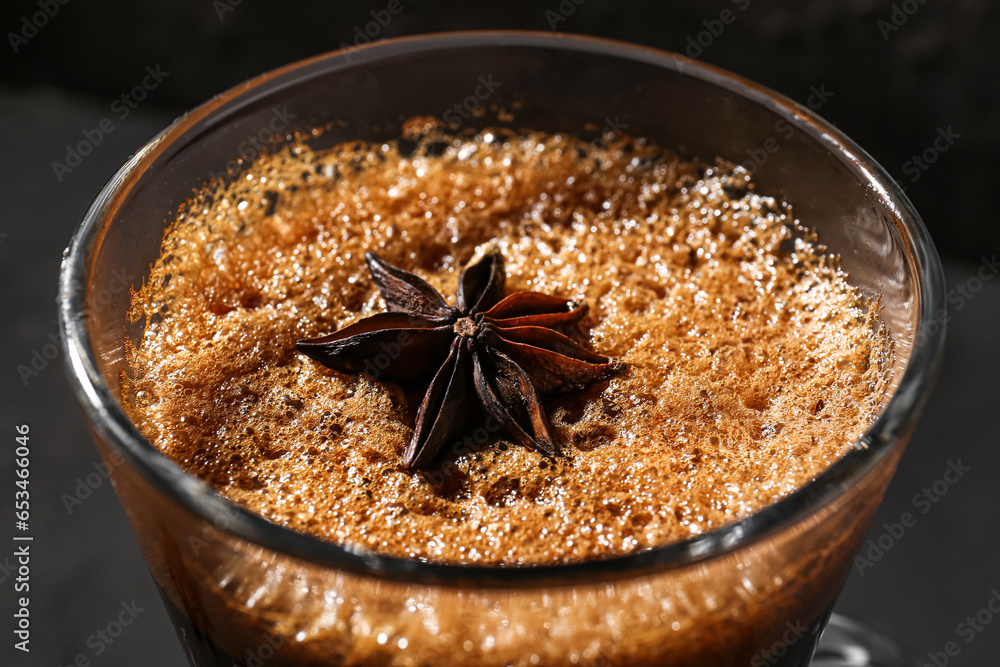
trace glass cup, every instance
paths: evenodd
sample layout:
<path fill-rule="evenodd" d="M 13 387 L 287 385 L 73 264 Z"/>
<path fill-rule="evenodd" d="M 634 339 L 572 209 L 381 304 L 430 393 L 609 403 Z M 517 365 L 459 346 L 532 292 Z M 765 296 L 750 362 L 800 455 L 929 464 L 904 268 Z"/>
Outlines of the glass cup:
<path fill-rule="evenodd" d="M 172 124 L 135 155 L 102 190 L 72 241 L 62 264 L 60 318 L 70 379 L 192 665 L 605 665 L 807 665 L 855 554 L 906 445 L 942 352 L 945 293 L 940 263 L 924 226 L 896 183 L 860 147 L 807 109 L 754 83 L 678 55 L 616 42 L 551 34 L 487 32 L 446 34 L 395 40 L 317 57 L 265 74 L 214 98 Z M 143 325 L 128 318 L 129 296 L 100 289 L 115 275 L 147 276 L 172 213 L 208 178 L 245 165 L 269 142 L 287 141 L 289 132 L 325 126 L 330 142 L 354 139 L 380 141 L 399 138 L 403 120 L 418 115 L 443 117 L 464 129 L 500 125 L 570 133 L 598 141 L 609 130 L 647 137 L 686 156 L 725 158 L 753 170 L 760 192 L 784 197 L 817 233 L 865 296 L 880 295 L 897 354 L 890 389 L 878 419 L 845 456 L 811 482 L 778 502 L 723 528 L 673 544 L 623 557 L 565 565 L 499 568 L 437 564 L 399 559 L 325 542 L 277 526 L 236 506 L 157 451 L 139 433 L 121 408 L 125 340 L 140 342 Z"/>

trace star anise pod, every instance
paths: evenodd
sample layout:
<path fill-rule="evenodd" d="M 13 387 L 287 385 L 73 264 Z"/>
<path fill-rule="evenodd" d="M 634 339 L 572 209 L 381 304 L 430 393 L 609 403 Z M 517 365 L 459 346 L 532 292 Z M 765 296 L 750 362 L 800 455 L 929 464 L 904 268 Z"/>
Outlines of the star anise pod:
<path fill-rule="evenodd" d="M 347 373 L 362 373 L 403 383 L 432 377 L 417 414 L 413 436 L 404 453 L 403 464 L 410 469 L 428 466 L 447 444 L 461 436 L 477 403 L 519 444 L 553 456 L 557 451 L 538 395 L 576 390 L 612 375 L 620 366 L 554 329 L 576 325 L 587 310 L 583 304 L 537 292 L 523 291 L 504 296 L 506 275 L 502 254 L 494 247 L 462 271 L 453 307 L 427 281 L 387 263 L 373 253 L 365 253 L 370 273 L 390 311 L 374 315 L 324 337 L 297 341 L 296 349 L 332 369 Z"/>

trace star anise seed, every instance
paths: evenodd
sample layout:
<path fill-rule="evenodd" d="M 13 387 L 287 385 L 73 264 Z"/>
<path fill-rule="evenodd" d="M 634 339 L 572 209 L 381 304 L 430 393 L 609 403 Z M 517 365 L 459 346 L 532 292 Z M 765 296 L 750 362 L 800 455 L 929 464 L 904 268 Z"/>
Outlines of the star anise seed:
<path fill-rule="evenodd" d="M 406 383 L 431 377 L 417 414 L 413 435 L 403 455 L 403 464 L 410 469 L 425 467 L 465 431 L 476 403 L 517 443 L 549 455 L 557 453 L 539 395 L 577 390 L 611 376 L 622 366 L 594 352 L 557 330 L 575 326 L 586 312 L 586 305 L 529 290 L 504 296 L 506 275 L 502 253 L 494 246 L 462 271 L 454 305 L 450 307 L 440 293 L 418 276 L 388 264 L 372 252 L 366 254 L 369 271 L 390 312 L 376 314 L 324 337 L 298 340 L 296 349 L 331 369 L 346 373 L 367 373 L 370 377 Z"/>

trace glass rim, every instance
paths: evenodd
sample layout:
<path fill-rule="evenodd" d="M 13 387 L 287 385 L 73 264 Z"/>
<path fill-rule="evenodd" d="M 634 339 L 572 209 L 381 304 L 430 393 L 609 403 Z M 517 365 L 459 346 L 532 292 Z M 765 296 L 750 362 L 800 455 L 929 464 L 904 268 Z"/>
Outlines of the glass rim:
<path fill-rule="evenodd" d="M 59 278 L 59 325 L 70 383 L 96 434 L 156 489 L 172 501 L 233 537 L 309 563 L 382 579 L 453 586 L 499 587 L 590 583 L 632 577 L 688 565 L 725 554 L 773 534 L 824 507 L 859 482 L 908 434 L 928 397 L 942 354 L 944 340 L 945 286 L 940 260 L 927 230 L 909 200 L 888 173 L 848 137 L 808 109 L 767 88 L 726 71 L 674 53 L 613 40 L 572 35 L 519 31 L 473 31 L 404 37 L 326 53 L 270 71 L 228 90 L 181 116 L 138 151 L 105 185 L 84 217 L 65 252 Z M 86 298 L 92 261 L 117 206 L 150 164 L 191 127 L 225 105 L 252 97 L 262 85 L 295 73 L 292 81 L 276 81 L 267 94 L 332 69 L 363 67 L 366 63 L 416 52 L 474 47 L 486 49 L 511 46 L 573 51 L 638 61 L 696 78 L 753 102 L 789 121 L 844 162 L 866 184 L 900 230 L 906 253 L 915 266 L 918 310 L 911 352 L 896 388 L 876 420 L 849 451 L 811 481 L 785 497 L 737 521 L 684 540 L 630 554 L 563 564 L 515 566 L 449 564 L 407 559 L 323 540 L 271 523 L 222 496 L 160 452 L 141 435 L 115 399 L 98 366 L 89 334 Z"/>

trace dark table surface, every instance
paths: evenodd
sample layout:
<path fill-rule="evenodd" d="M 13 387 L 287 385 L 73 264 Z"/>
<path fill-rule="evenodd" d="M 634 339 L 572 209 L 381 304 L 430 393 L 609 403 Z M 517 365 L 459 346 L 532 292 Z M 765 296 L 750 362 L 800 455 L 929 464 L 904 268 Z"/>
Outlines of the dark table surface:
<path fill-rule="evenodd" d="M 144 106 L 116 125 L 79 167 L 57 179 L 51 164 L 64 158 L 67 144 L 108 115 L 108 102 L 45 88 L 0 89 L 0 181 L 5 212 L 0 220 L 0 373 L 3 391 L 0 403 L 0 430 L 6 441 L 0 449 L 0 517 L 13 516 L 15 424 L 31 425 L 32 553 L 31 589 L 32 649 L 28 656 L 12 649 L 15 574 L 11 572 L 13 520 L 0 526 L 0 601 L 0 665 L 70 665 L 82 655 L 95 666 L 172 666 L 183 664 L 183 656 L 111 484 L 103 481 L 82 504 L 67 507 L 65 501 L 99 461 L 65 377 L 61 351 L 48 347 L 55 332 L 54 297 L 61 253 L 95 194 L 129 154 L 171 121 L 173 115 Z M 946 359 L 937 387 L 870 532 L 876 542 L 905 511 L 917 519 L 877 560 L 854 571 L 836 609 L 896 637 L 924 661 L 952 640 L 960 649 L 949 665 L 994 665 L 1000 652 L 1000 617 L 994 623 L 959 625 L 982 610 L 1000 587 L 1000 520 L 995 509 L 1000 487 L 994 478 L 1000 458 L 997 446 L 1000 308 L 1000 281 L 989 280 L 951 311 Z M 118 617 L 123 605 L 136 605 L 136 620 L 108 645 L 93 634 Z M 918 496 L 943 476 L 953 462 L 969 468 L 933 505 Z M 978 286 L 969 280 L 981 265 L 944 258 L 950 288 Z M 994 257 L 995 248 L 982 248 L 983 256 Z M 22 375 L 35 362 L 38 374 Z"/>

